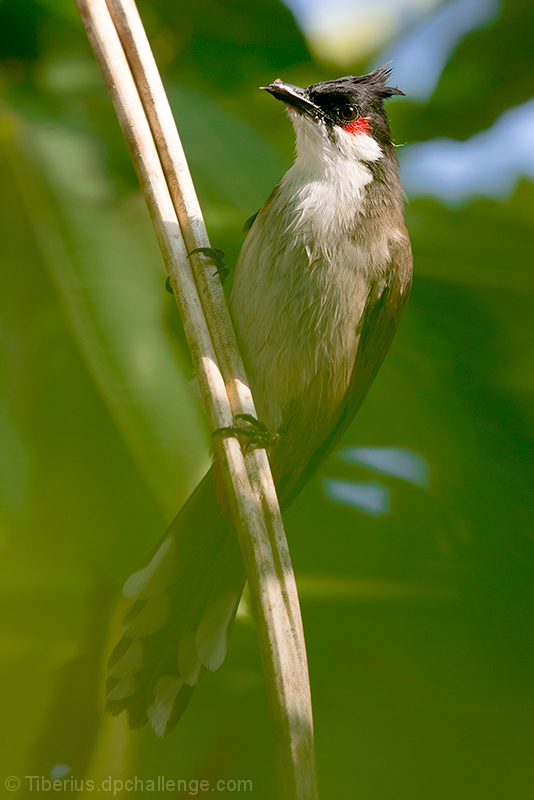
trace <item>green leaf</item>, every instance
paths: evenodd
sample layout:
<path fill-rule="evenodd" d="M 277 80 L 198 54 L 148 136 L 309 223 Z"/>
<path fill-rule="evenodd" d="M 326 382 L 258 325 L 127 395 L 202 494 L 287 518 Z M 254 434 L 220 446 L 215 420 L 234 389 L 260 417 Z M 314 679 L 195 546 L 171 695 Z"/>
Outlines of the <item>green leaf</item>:
<path fill-rule="evenodd" d="M 36 128 L 26 132 L 4 119 L 4 139 L 19 195 L 42 256 L 60 298 L 73 335 L 133 457 L 150 490 L 168 515 L 176 510 L 195 478 L 191 466 L 205 447 L 205 436 L 187 385 L 189 378 L 178 364 L 177 353 L 161 325 L 165 310 L 164 271 L 143 207 L 134 199 L 113 205 L 110 190 L 90 143 L 59 127 L 52 130 Z M 36 170 L 35 152 L 49 181 L 49 188 Z"/>

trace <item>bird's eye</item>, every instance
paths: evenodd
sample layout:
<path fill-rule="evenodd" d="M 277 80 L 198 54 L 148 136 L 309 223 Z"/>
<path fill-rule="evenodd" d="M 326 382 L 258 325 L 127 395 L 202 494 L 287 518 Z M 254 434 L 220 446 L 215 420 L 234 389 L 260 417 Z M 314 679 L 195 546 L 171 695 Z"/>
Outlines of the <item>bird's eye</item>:
<path fill-rule="evenodd" d="M 340 114 L 341 118 L 346 121 L 351 121 L 357 118 L 358 114 L 357 110 L 351 106 L 347 106 L 341 109 Z"/>

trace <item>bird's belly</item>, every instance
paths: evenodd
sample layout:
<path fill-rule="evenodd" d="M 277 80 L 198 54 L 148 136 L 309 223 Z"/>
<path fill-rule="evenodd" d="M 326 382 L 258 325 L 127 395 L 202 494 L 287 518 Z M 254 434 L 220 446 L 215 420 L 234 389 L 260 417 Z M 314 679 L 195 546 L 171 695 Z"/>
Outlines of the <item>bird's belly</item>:
<path fill-rule="evenodd" d="M 360 321 L 368 298 L 369 282 L 365 274 L 356 268 L 354 263 L 331 262 L 323 258 L 310 263 L 304 250 L 299 258 L 294 258 L 294 269 L 281 268 L 263 271 L 255 270 L 254 282 L 248 281 L 248 291 L 241 291 L 242 275 L 238 276 L 230 298 L 232 316 L 259 417 L 273 430 L 280 430 L 290 418 L 292 425 L 317 434 L 343 399 L 349 383 L 358 344 Z"/>

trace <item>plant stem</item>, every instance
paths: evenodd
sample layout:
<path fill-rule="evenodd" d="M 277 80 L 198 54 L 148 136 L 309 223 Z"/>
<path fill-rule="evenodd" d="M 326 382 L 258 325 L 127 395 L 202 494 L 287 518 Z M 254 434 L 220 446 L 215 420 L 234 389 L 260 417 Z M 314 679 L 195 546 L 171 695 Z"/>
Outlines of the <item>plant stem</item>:
<path fill-rule="evenodd" d="M 173 288 L 212 429 L 232 426 L 236 414 L 256 414 L 219 277 L 204 255 L 197 254 L 188 259 L 186 254 L 199 247 L 209 247 L 209 240 L 178 133 L 146 35 L 133 0 L 75 0 L 106 83 L 139 178 Z M 215 445 L 246 569 L 275 735 L 280 791 L 282 800 L 316 800 L 318 793 L 315 765 L 311 700 L 304 638 L 295 580 L 266 450 L 255 450 L 243 456 L 237 437 L 215 438 Z"/>

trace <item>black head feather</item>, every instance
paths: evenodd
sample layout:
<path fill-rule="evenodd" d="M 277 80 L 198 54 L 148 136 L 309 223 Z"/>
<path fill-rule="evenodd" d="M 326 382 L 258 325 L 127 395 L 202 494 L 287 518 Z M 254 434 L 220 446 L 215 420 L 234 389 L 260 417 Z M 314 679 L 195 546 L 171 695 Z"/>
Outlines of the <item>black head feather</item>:
<path fill-rule="evenodd" d="M 389 63 L 379 67 L 366 75 L 362 76 L 354 76 L 348 79 L 356 84 L 367 85 L 381 97 L 385 99 L 397 95 L 404 96 L 404 93 L 396 87 L 392 87 L 387 85 L 392 73 L 392 69 L 390 68 Z"/>
<path fill-rule="evenodd" d="M 322 82 L 308 86 L 305 91 L 310 100 L 321 110 L 326 121 L 333 125 L 341 124 L 345 118 L 344 113 L 349 108 L 355 109 L 359 116 L 369 118 L 373 134 L 381 144 L 390 142 L 390 132 L 386 113 L 383 106 L 383 101 L 395 95 L 404 95 L 398 88 L 387 85 L 391 74 L 391 68 L 386 64 L 363 76 L 347 76 L 334 80 Z"/>
<path fill-rule="evenodd" d="M 312 101 L 322 107 L 329 98 L 333 99 L 350 98 L 369 102 L 383 100 L 395 95 L 405 95 L 398 88 L 387 85 L 392 71 L 386 64 L 363 76 L 347 76 L 334 80 L 319 83 L 308 86 L 306 91 Z"/>
<path fill-rule="evenodd" d="M 387 85 L 392 71 L 387 63 L 364 76 L 346 76 L 338 79 L 310 85 L 305 89 L 285 83 L 279 79 L 262 88 L 271 93 L 275 98 L 284 102 L 292 109 L 316 122 L 325 124 L 331 135 L 335 126 L 345 126 L 348 121 L 363 118 L 373 137 L 382 145 L 389 145 L 392 150 L 391 136 L 387 117 L 383 104 L 384 100 L 395 95 L 404 95 L 398 88 Z"/>

